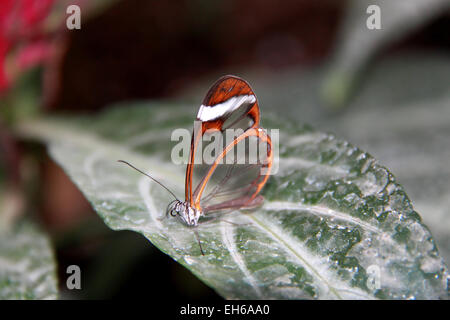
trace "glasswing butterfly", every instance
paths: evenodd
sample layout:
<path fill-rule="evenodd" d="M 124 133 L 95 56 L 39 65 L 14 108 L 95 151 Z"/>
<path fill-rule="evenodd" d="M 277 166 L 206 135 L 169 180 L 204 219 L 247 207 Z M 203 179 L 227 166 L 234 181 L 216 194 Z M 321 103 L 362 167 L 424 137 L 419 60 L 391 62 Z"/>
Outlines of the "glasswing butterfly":
<path fill-rule="evenodd" d="M 179 200 L 175 194 L 157 180 L 123 160 L 119 160 L 145 175 L 166 189 L 175 199 L 167 206 L 166 215 L 177 217 L 188 226 L 195 227 L 199 224 L 199 219 L 213 212 L 233 211 L 239 209 L 253 208 L 261 205 L 264 199 L 259 193 L 268 180 L 273 160 L 272 144 L 270 136 L 260 127 L 260 110 L 256 96 L 248 83 L 237 76 L 227 75 L 219 79 L 208 91 L 198 112 L 194 126 L 185 178 L 185 201 Z M 203 141 L 213 141 L 211 144 L 203 150 Z M 196 230 L 194 229 L 202 253 L 204 255 Z"/>

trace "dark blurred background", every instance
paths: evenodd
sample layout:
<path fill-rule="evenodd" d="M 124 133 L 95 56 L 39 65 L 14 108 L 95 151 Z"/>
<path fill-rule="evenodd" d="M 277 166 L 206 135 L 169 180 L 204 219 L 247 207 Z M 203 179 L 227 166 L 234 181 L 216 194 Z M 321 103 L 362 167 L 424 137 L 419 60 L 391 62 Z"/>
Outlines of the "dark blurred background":
<path fill-rule="evenodd" d="M 253 84 L 263 110 L 275 108 L 300 122 L 308 122 L 322 130 L 334 132 L 354 143 L 364 147 L 397 174 L 416 205 L 438 240 L 438 245 L 446 258 L 450 257 L 450 222 L 448 213 L 450 177 L 449 169 L 424 173 L 431 184 L 436 175 L 443 181 L 431 201 L 421 193 L 428 185 L 417 185 L 425 176 L 412 176 L 404 168 L 421 147 L 422 140 L 435 126 L 431 123 L 417 136 L 391 131 L 387 137 L 377 133 L 386 129 L 384 106 L 402 105 L 407 110 L 424 110 L 414 105 L 423 101 L 438 101 L 437 115 L 448 116 L 449 84 L 450 15 L 448 1 L 404 1 L 402 6 L 383 1 L 286 0 L 168 1 L 118 0 L 98 1 L 7 1 L 0 3 L 0 59 L 2 63 L 0 85 L 3 108 L 32 99 L 39 101 L 39 113 L 76 113 L 96 112 L 120 101 L 143 99 L 167 99 L 190 101 L 196 110 L 210 84 L 225 73 L 238 74 Z M 221 298 L 191 274 L 136 233 L 124 231 L 113 232 L 108 229 L 60 168 L 46 155 L 44 147 L 12 139 L 5 125 L 15 117 L 9 111 L 4 113 L 1 130 L 2 164 L 6 179 L 13 189 L 22 188 L 30 179 L 36 182 L 33 193 L 38 207 L 36 217 L 51 234 L 56 249 L 62 298 L 100 299 L 105 298 L 154 298 L 172 300 Z M 78 264 L 83 272 L 82 291 L 64 293 L 67 265 Z M 65 27 L 66 7 L 75 2 L 81 7 L 81 30 L 69 30 Z M 382 29 L 369 31 L 366 26 L 367 5 L 380 3 Z M 449 163 L 448 143 L 426 152 L 433 155 L 431 163 Z M 30 83 L 38 83 L 37 89 L 27 97 L 20 93 Z M 401 156 L 392 150 L 405 145 L 411 146 Z M 385 125 L 371 128 L 363 126 L 364 120 Z M 448 126 L 442 124 L 441 134 L 449 138 Z M 399 116 L 400 125 L 409 126 L 407 117 Z M 29 149 L 37 161 L 29 160 Z"/>

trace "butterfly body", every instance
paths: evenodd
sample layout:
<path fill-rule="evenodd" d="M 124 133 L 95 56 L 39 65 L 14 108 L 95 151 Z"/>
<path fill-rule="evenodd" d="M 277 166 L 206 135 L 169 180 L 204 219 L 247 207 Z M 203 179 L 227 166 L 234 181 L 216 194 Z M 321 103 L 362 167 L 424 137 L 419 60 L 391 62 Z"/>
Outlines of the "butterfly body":
<path fill-rule="evenodd" d="M 185 201 L 175 200 L 168 206 L 167 214 L 174 216 L 179 217 L 182 222 L 188 226 L 192 227 L 196 227 L 200 218 L 203 214 L 203 212 L 194 207 L 191 206 L 189 202 Z"/>

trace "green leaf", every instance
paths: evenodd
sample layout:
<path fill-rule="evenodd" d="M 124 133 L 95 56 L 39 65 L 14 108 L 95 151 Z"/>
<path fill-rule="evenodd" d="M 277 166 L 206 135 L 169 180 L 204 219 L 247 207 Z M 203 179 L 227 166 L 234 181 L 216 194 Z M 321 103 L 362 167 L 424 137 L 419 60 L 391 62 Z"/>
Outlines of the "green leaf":
<path fill-rule="evenodd" d="M 325 117 L 314 121 L 316 125 L 327 129 L 367 150 L 375 157 L 386 165 L 397 178 L 413 201 L 415 209 L 421 214 L 423 220 L 430 229 L 438 246 L 441 255 L 448 265 L 450 261 L 450 180 L 450 166 L 448 165 L 450 157 L 450 92 L 447 87 L 450 82 L 450 58 L 443 54 L 418 53 L 407 55 L 403 54 L 376 64 L 363 89 L 355 93 L 354 101 L 349 107 L 347 112 L 334 117 Z"/>
<path fill-rule="evenodd" d="M 46 236 L 31 223 L 27 221 L 21 221 L 9 230 L 3 230 L 0 234 L 0 300 L 9 299 L 57 299 L 57 282 L 55 261 L 49 241 Z"/>
<path fill-rule="evenodd" d="M 256 71 L 244 73 L 245 78 L 250 80 L 262 106 L 268 110 L 276 106 L 278 113 L 297 121 L 312 123 L 318 129 L 333 133 L 365 150 L 369 150 L 372 155 L 389 169 L 403 186 L 426 225 L 430 228 L 441 255 L 448 264 L 450 260 L 450 173 L 448 162 L 450 158 L 450 93 L 447 86 L 450 81 L 450 60 L 448 55 L 443 52 L 417 52 L 402 53 L 374 62 L 372 73 L 368 74 L 362 87 L 356 91 L 353 99 L 346 109 L 339 113 L 331 113 L 319 107 L 316 95 L 320 87 L 324 72 L 323 68 L 290 68 L 274 75 L 262 74 Z M 184 99 L 195 101 L 194 98 L 202 95 L 209 82 L 193 83 L 191 90 L 186 91 Z M 263 116 L 267 113 L 263 109 Z"/>
<path fill-rule="evenodd" d="M 184 194 L 184 166 L 176 166 L 170 161 L 172 129 L 178 128 L 191 129 L 196 110 L 162 103 L 154 103 L 116 108 L 93 118 L 38 120 L 25 123 L 17 130 L 25 135 L 47 141 L 51 155 L 66 171 L 92 204 L 95 209 L 111 228 L 135 230 L 146 236 L 153 244 L 190 270 L 225 298 L 297 299 L 302 298 L 334 299 L 373 298 L 400 299 L 422 299 L 447 298 L 447 268 L 440 256 L 430 233 L 413 208 L 408 197 L 390 172 L 368 154 L 353 146 L 330 135 L 287 121 L 280 121 L 273 115 L 263 114 L 264 128 L 280 128 L 280 157 L 278 173 L 270 178 L 262 193 L 266 199 L 263 207 L 251 213 L 236 212 L 227 216 L 226 220 L 232 219 L 238 226 L 219 220 L 200 226 L 198 230 L 206 255 L 201 254 L 193 233 L 189 228 L 170 218 L 161 219 L 171 198 L 167 192 L 145 177 L 116 162 L 119 158 L 124 159 L 151 173 L 180 195 Z M 375 286 L 374 278 L 379 280 L 379 287 Z M 149 269 L 149 278 L 154 276 Z"/>

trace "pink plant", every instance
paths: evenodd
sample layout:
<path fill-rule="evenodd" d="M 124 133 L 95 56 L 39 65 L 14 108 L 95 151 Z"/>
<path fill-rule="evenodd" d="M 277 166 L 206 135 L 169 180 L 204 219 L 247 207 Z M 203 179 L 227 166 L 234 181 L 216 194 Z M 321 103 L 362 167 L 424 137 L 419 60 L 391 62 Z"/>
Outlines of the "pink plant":
<path fill-rule="evenodd" d="M 50 45 L 49 40 L 44 29 L 44 23 L 52 8 L 54 0 L 2 0 L 0 3 L 0 92 L 4 91 L 11 85 L 16 75 L 34 66 L 41 64 L 48 57 Z"/>

